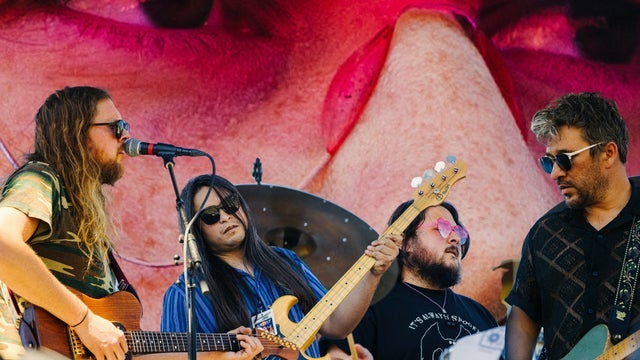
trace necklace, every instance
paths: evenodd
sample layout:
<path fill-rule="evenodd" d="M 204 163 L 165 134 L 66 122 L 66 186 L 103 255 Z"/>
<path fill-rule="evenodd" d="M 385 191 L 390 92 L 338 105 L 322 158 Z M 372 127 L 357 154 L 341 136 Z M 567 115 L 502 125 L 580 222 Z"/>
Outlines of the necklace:
<path fill-rule="evenodd" d="M 411 285 L 405 282 L 402 283 L 407 286 L 407 287 L 425 298 L 440 308 L 443 313 L 448 313 L 445 309 L 447 298 L 447 292 L 445 288 L 444 296 L 444 300 L 442 305 L 439 304 L 428 296 Z"/>

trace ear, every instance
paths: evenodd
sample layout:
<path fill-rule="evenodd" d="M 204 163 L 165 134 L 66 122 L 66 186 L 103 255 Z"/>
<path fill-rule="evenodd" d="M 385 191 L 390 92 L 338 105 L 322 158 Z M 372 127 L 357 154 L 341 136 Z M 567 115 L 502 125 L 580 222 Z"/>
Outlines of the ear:
<path fill-rule="evenodd" d="M 408 238 L 403 234 L 403 240 L 401 248 L 401 250 L 408 254 L 409 253 L 411 253 L 415 246 L 416 241 L 418 240 L 417 238 L 418 234 L 415 234 L 413 238 Z"/>
<path fill-rule="evenodd" d="M 620 161 L 619 155 L 619 151 L 618 147 L 616 143 L 611 141 L 605 144 L 601 153 L 607 168 L 610 168 Z"/>

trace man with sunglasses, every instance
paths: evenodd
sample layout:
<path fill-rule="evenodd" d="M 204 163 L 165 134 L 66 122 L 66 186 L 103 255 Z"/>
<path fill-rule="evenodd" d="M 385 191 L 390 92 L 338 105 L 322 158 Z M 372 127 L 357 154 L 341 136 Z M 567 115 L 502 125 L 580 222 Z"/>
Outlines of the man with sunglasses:
<path fill-rule="evenodd" d="M 129 349 L 123 332 L 108 319 L 99 316 L 68 288 L 93 298 L 101 298 L 129 288 L 117 265 L 110 260 L 112 225 L 106 213 L 106 200 L 102 185 L 113 185 L 124 173 L 122 160 L 125 155 L 123 145 L 129 137 L 129 128 L 107 92 L 93 87 L 64 87 L 50 95 L 35 115 L 35 141 L 33 153 L 27 155 L 27 162 L 13 172 L 3 184 L 0 210 L 0 280 L 13 291 L 19 305 L 27 301 L 44 309 L 62 322 L 57 335 L 55 324 L 39 323 L 50 332 L 42 332 L 51 342 L 64 337 L 64 324 L 70 326 L 95 359 L 124 359 Z M 263 348 L 258 341 L 242 334 L 239 339 L 248 360 Z"/>
<path fill-rule="evenodd" d="M 326 290 L 309 268 L 294 252 L 287 249 L 269 246 L 259 237 L 247 205 L 235 186 L 221 176 L 201 175 L 190 180 L 181 192 L 186 217 L 199 216 L 192 230 L 202 262 L 204 280 L 210 289 L 209 296 L 204 295 L 199 281 L 195 283 L 195 312 L 199 331 L 212 333 L 223 332 L 242 326 L 271 330 L 275 328 L 275 319 L 270 307 L 275 300 L 284 295 L 294 295 L 299 301 L 290 309 L 289 316 L 292 321 L 299 322 L 304 316 L 325 294 Z M 320 329 L 320 334 L 344 338 L 353 329 L 361 318 L 371 300 L 382 275 L 397 256 L 401 239 L 399 235 L 390 234 L 373 241 L 364 252 L 376 259 L 376 263 L 360 283 L 333 312 Z M 185 313 L 185 288 L 183 274 L 179 280 L 168 288 L 164 296 L 161 329 L 165 331 L 187 331 L 187 317 Z M 315 340 L 305 353 L 314 358 L 321 356 Z M 207 199 L 207 193 L 213 179 L 213 188 Z M 180 220 L 179 225 L 184 229 L 184 224 Z M 202 205 L 204 210 L 198 212 Z"/>
<path fill-rule="evenodd" d="M 597 324 L 607 324 L 617 341 L 640 328 L 640 299 L 637 287 L 631 287 L 629 292 L 620 292 L 624 298 L 633 300 L 623 322 L 619 323 L 611 317 L 622 313 L 613 309 L 619 284 L 625 284 L 620 275 L 628 245 L 632 240 L 632 226 L 640 230 L 640 185 L 637 178 L 628 178 L 625 166 L 628 148 L 628 133 L 627 128 L 613 101 L 603 99 L 597 92 L 563 95 L 548 107 L 537 112 L 533 117 L 531 128 L 537 139 L 546 145 L 546 155 L 539 159 L 543 169 L 557 185 L 565 201 L 550 210 L 535 223 L 526 237 L 514 287 L 506 300 L 512 305 L 508 318 L 506 333 L 506 359 L 531 359 L 540 329 L 544 328 L 544 350 L 541 356 L 556 359 L 563 357 L 575 348 L 580 352 L 582 345 L 576 346 L 581 338 Z M 637 259 L 627 266 L 633 267 L 640 266 Z M 640 234 L 635 232 L 636 240 Z"/>
<path fill-rule="evenodd" d="M 27 162 L 12 173 L 3 185 L 0 209 L 0 278 L 18 297 L 43 308 L 74 329 L 85 346 L 99 358 L 123 359 L 128 347 L 122 332 L 109 321 L 93 313 L 67 286 L 92 297 L 102 297 L 116 291 L 118 281 L 109 265 L 108 252 L 111 246 L 108 236 L 110 224 L 105 215 L 105 201 L 102 190 L 102 184 L 113 185 L 124 173 L 122 143 L 129 137 L 128 128 L 107 92 L 91 87 L 66 87 L 50 95 L 35 115 L 35 141 L 33 153 L 27 155 Z"/>
<path fill-rule="evenodd" d="M 406 228 L 400 253 L 398 257 L 399 275 L 396 285 L 383 299 L 371 306 L 353 333 L 358 357 L 362 359 L 421 359 L 438 360 L 446 348 L 451 347 L 462 337 L 495 327 L 497 323 L 489 311 L 476 301 L 453 291 L 452 287 L 460 281 L 462 269 L 461 261 L 468 251 L 470 243 L 469 234 L 460 221 L 457 210 L 452 204 L 446 202 L 438 206 L 430 207 L 422 211 Z M 352 359 L 345 354 L 348 349 L 345 341 L 323 339 L 322 344 L 331 355 L 332 359 Z M 387 224 L 392 224 L 414 201 L 410 200 L 400 205 L 393 213 Z"/>

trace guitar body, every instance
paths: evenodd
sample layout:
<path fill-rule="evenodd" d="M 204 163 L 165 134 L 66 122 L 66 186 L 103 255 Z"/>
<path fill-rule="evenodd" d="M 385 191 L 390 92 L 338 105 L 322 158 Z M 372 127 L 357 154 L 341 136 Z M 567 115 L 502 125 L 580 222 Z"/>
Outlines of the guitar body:
<path fill-rule="evenodd" d="M 41 346 L 55 351 L 71 359 L 91 359 L 91 354 L 76 347 L 75 352 L 67 331 L 68 325 L 46 311 L 38 307 L 31 306 L 26 308 L 20 330 L 23 346 L 33 349 Z M 140 320 L 142 313 L 141 305 L 134 295 L 125 291 L 117 292 L 100 299 L 96 299 L 74 291 L 79 298 L 96 314 L 109 320 L 118 319 L 117 323 L 123 328 L 129 330 L 140 330 Z"/>
<path fill-rule="evenodd" d="M 602 324 L 594 327 L 586 334 L 581 339 L 576 345 L 562 360 L 584 360 L 595 359 L 599 356 L 604 353 L 609 346 L 609 333 L 608 328 Z"/>
<path fill-rule="evenodd" d="M 279 332 L 289 341 L 297 345 L 303 357 L 307 359 L 315 359 L 306 355 L 305 351 L 312 343 L 316 336 L 319 329 L 311 330 L 314 336 L 309 336 L 309 331 L 301 332 L 297 331 L 298 324 L 295 323 L 290 320 L 288 315 L 290 310 L 298 301 L 296 297 L 289 295 L 284 295 L 275 300 L 271 306 L 273 313 L 278 325 Z M 331 356 L 327 355 L 316 359 L 329 360 Z"/>
<path fill-rule="evenodd" d="M 59 319 L 43 309 L 38 307 L 30 306 L 25 309 L 23 320 L 20 324 L 20 336 L 24 347 L 30 349 L 37 348 L 41 346 L 54 351 L 72 359 L 91 359 L 91 354 L 84 351 L 74 344 L 80 340 L 73 334 L 69 335 L 66 324 Z M 136 297 L 129 292 L 123 291 L 117 292 L 100 299 L 95 299 L 78 292 L 73 292 L 96 314 L 106 319 L 118 319 L 117 324 L 122 330 L 139 330 L 142 313 L 142 307 Z"/>

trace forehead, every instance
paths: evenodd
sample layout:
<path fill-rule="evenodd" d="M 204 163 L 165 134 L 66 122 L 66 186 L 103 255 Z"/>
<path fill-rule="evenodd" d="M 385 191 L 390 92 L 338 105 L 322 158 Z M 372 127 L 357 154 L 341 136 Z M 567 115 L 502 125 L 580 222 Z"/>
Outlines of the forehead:
<path fill-rule="evenodd" d="M 201 186 L 194 195 L 193 200 L 193 204 L 196 208 L 200 206 L 206 195 L 208 190 L 208 186 Z M 219 205 L 221 202 L 221 200 L 214 188 L 210 193 L 206 203 L 204 206 Z"/>
<path fill-rule="evenodd" d="M 449 222 L 453 222 L 453 217 L 452 215 L 445 207 L 441 206 L 428 207 L 425 213 L 425 220 L 428 221 L 434 221 L 438 219 L 438 218 L 442 218 L 451 221 Z"/>
<path fill-rule="evenodd" d="M 547 149 L 547 153 L 553 153 L 560 152 L 573 151 L 577 149 L 585 146 L 586 142 L 583 135 L 583 130 L 575 127 L 562 126 L 558 130 L 558 136 L 548 140 L 546 145 Z"/>
<path fill-rule="evenodd" d="M 106 122 L 110 122 L 121 118 L 120 112 L 117 109 L 111 99 L 103 99 L 97 102 L 96 107 L 96 113 L 93 122 L 97 123 Z"/>

